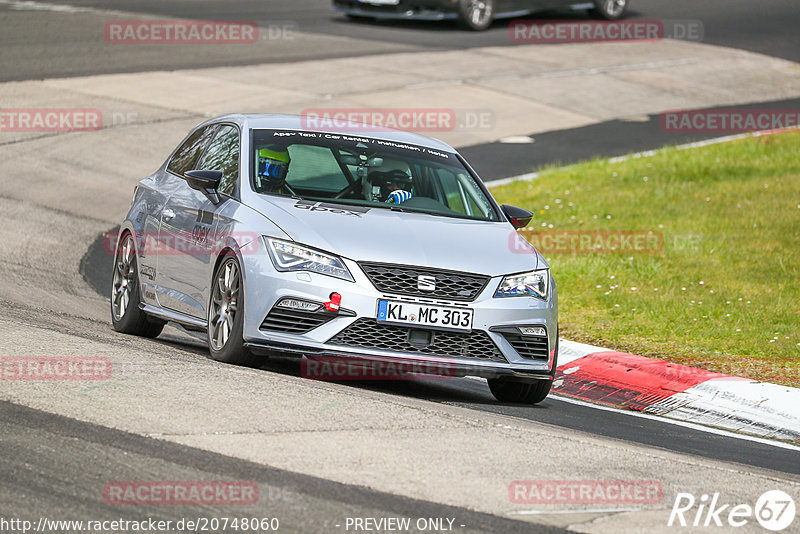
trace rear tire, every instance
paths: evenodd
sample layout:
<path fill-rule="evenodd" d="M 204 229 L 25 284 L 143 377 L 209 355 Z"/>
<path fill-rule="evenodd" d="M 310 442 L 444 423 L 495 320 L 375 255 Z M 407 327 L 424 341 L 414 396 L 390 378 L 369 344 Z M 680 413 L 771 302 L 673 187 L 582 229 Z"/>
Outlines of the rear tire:
<path fill-rule="evenodd" d="M 551 389 L 552 384 L 552 380 L 539 380 L 531 382 L 525 382 L 508 379 L 488 379 L 489 387 L 492 393 L 498 401 L 505 402 L 532 404 L 536 404 L 544 400 L 548 395 Z"/>
<path fill-rule="evenodd" d="M 221 362 L 245 366 L 254 366 L 261 360 L 249 352 L 244 345 L 243 333 L 244 313 L 244 291 L 241 274 L 241 268 L 237 257 L 232 252 L 225 255 L 218 267 L 212 279 L 211 294 L 208 309 L 208 333 L 207 337 L 210 354 L 213 359 Z"/>
<path fill-rule="evenodd" d="M 495 9 L 495 0 L 459 0 L 458 7 L 459 23 L 463 28 L 474 31 L 482 31 L 488 29 L 491 25 L 494 19 Z"/>
<path fill-rule="evenodd" d="M 117 332 L 151 338 L 155 338 L 160 334 L 166 323 L 150 317 L 138 307 L 141 301 L 135 245 L 132 236 L 129 232 L 125 232 L 121 237 L 118 245 L 113 268 L 111 302 L 111 315 L 113 327 Z"/>
<path fill-rule="evenodd" d="M 628 0 L 594 0 L 595 8 L 590 11 L 595 16 L 607 20 L 617 20 L 622 18 L 626 13 L 628 5 Z"/>

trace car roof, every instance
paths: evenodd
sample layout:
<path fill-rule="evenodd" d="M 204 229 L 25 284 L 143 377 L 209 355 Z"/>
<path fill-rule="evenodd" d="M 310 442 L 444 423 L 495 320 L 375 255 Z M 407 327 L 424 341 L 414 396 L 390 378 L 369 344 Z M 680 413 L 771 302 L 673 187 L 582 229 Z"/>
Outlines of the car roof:
<path fill-rule="evenodd" d="M 455 149 L 446 143 L 436 139 L 414 133 L 384 128 L 379 131 L 374 131 L 372 126 L 357 122 L 344 122 L 341 127 L 327 128 L 323 130 L 308 127 L 308 119 L 301 115 L 277 114 L 228 114 L 208 120 L 203 125 L 221 122 L 234 122 L 244 129 L 278 129 L 322 132 L 326 133 L 356 135 L 382 140 L 407 143 L 452 153 L 456 153 Z"/>

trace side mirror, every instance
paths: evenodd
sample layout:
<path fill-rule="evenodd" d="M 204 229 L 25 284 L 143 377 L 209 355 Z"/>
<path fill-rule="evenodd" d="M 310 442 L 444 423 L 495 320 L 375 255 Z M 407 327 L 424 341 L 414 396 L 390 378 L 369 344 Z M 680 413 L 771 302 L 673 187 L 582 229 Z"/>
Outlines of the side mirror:
<path fill-rule="evenodd" d="M 202 192 L 215 204 L 219 203 L 219 197 L 216 191 L 223 174 L 222 171 L 214 170 L 192 170 L 185 173 L 184 177 L 191 188 Z"/>
<path fill-rule="evenodd" d="M 503 212 L 508 218 L 513 226 L 518 229 L 523 228 L 528 225 L 533 217 L 533 214 L 529 211 L 518 207 L 507 205 L 502 205 L 501 207 Z"/>

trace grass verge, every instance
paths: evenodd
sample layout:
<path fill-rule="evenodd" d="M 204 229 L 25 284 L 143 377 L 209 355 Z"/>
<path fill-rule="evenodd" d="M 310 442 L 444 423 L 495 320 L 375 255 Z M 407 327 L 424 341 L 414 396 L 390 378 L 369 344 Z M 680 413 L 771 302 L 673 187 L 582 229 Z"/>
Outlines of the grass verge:
<path fill-rule="evenodd" d="M 567 254 L 562 247 L 543 247 L 559 287 L 561 335 L 565 338 L 725 373 L 800 387 L 800 132 L 790 132 L 685 150 L 669 149 L 655 155 L 614 163 L 600 159 L 568 168 L 545 168 L 534 181 L 514 183 L 492 189 L 499 202 L 525 207 L 536 214 L 528 229 L 532 241 L 542 243 L 544 234 L 590 235 L 593 243 L 616 244 L 607 238 L 617 231 L 642 233 L 658 237 L 659 245 L 597 253 L 570 245 Z"/>

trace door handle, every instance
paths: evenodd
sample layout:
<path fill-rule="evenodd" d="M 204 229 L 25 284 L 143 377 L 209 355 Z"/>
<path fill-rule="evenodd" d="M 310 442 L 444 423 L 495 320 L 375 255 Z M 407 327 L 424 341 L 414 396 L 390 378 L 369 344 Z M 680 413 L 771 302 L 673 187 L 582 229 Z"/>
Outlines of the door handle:
<path fill-rule="evenodd" d="M 175 214 L 173 210 L 169 208 L 167 208 L 162 211 L 162 216 L 163 220 L 168 221 L 169 221 L 175 217 Z"/>

